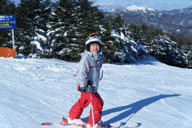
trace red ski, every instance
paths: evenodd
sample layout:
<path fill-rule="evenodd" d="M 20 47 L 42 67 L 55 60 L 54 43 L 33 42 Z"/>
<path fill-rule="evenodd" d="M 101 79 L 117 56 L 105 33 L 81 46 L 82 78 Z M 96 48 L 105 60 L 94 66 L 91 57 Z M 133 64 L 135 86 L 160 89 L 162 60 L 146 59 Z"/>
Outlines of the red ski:
<path fill-rule="evenodd" d="M 60 123 L 56 123 L 48 122 L 41 123 L 41 126 L 45 128 L 48 127 L 59 127 L 63 128 L 66 127 L 66 128 L 70 126 L 70 128 L 74 128 L 72 127 L 77 128 L 86 128 L 86 126 L 84 125 L 78 125 L 72 124 L 68 124 L 68 120 L 63 117 L 62 120 L 64 122 Z"/>
<path fill-rule="evenodd" d="M 68 120 L 63 117 L 62 120 L 64 122 L 60 123 L 57 123 L 45 122 L 40 125 L 45 128 L 48 127 L 46 128 L 50 127 L 54 128 L 53 127 L 59 128 L 57 127 L 62 128 L 66 128 L 64 127 L 69 128 L 69 127 L 72 128 L 86 128 L 86 126 L 84 125 L 78 125 L 72 124 L 68 124 Z M 138 127 L 142 124 L 140 123 L 136 123 L 136 126 L 131 126 L 133 127 L 129 126 L 121 126 L 123 125 L 117 126 L 106 126 L 102 125 L 98 127 L 100 128 L 140 128 Z M 87 123 L 86 120 L 85 123 Z"/>
<path fill-rule="evenodd" d="M 69 128 L 86 128 L 86 126 L 82 125 L 74 125 L 70 124 L 58 123 L 45 122 L 41 124 L 42 128 L 48 128 L 49 127 L 54 128 L 52 127 L 61 128 L 65 128 L 66 127 L 67 128 L 71 127 Z"/>

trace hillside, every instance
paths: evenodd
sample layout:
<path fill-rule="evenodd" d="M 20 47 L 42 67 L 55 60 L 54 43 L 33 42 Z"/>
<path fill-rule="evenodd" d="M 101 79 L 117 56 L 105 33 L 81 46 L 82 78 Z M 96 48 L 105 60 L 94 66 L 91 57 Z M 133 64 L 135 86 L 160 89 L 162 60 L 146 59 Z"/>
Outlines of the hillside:
<path fill-rule="evenodd" d="M 144 24 L 150 27 L 161 30 L 162 31 L 165 33 L 167 33 L 179 36 L 188 37 L 192 37 L 192 7 L 188 7 L 186 8 L 168 11 L 161 11 L 155 10 L 151 8 L 140 7 L 133 5 L 131 6 L 126 7 L 128 8 L 123 8 L 110 10 L 106 10 L 104 11 L 106 15 L 113 15 L 117 12 L 121 14 L 123 18 L 126 22 L 131 24 L 140 25 Z"/>
<path fill-rule="evenodd" d="M 105 103 L 104 106 L 102 120 L 106 123 L 110 123 L 113 125 L 119 125 L 120 122 L 126 122 L 127 125 L 132 125 L 136 122 L 142 123 L 141 128 L 187 128 L 191 127 L 192 115 L 192 97 L 191 78 L 192 74 L 191 70 L 173 67 L 161 63 L 153 58 L 144 62 L 130 65 L 103 64 L 104 76 L 100 84 L 99 92 Z M 75 78 L 77 63 L 71 63 L 59 60 L 51 59 L 40 59 L 18 58 L 14 59 L 0 58 L 1 67 L 0 78 L 0 128 L 36 128 L 40 127 L 41 122 L 49 121 L 60 122 L 63 115 L 67 118 L 70 107 L 76 102 L 79 97 L 80 93 L 76 91 L 76 78 Z M 83 113 L 82 117 L 87 119 L 90 106 Z"/>

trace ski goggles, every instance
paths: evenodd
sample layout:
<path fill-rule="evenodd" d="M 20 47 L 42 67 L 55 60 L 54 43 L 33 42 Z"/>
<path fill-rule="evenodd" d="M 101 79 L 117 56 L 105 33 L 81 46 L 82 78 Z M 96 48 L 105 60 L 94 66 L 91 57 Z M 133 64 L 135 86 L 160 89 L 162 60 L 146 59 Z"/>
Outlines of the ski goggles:
<path fill-rule="evenodd" d="M 99 34 L 95 33 L 91 34 L 90 33 L 89 38 L 101 38 Z"/>
<path fill-rule="evenodd" d="M 87 37 L 86 42 L 87 40 L 96 38 L 101 39 L 100 35 L 96 33 L 92 33 L 94 34 L 90 34 L 88 38 Z"/>

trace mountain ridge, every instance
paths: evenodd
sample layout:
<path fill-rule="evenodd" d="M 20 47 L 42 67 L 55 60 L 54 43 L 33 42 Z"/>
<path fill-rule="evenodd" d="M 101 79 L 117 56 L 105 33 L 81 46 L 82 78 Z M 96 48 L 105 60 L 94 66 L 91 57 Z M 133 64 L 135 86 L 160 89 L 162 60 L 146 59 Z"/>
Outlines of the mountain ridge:
<path fill-rule="evenodd" d="M 165 33 L 186 37 L 192 37 L 192 6 L 190 6 L 186 8 L 180 9 L 176 9 L 169 11 L 159 11 L 154 9 L 142 7 L 138 7 L 138 6 L 133 5 L 125 8 L 121 8 L 110 10 L 104 10 L 104 14 L 106 15 L 110 15 L 114 16 L 116 12 L 117 13 L 120 13 L 122 17 L 127 23 L 132 24 L 139 25 L 143 25 L 143 24 L 153 28 L 158 29 L 164 32 Z"/>

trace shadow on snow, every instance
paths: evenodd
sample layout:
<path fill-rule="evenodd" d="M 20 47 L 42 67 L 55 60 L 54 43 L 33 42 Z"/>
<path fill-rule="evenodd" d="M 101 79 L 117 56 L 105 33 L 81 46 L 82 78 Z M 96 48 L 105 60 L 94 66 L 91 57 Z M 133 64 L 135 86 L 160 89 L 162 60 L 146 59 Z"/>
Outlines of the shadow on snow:
<path fill-rule="evenodd" d="M 114 123 L 121 120 L 126 118 L 129 117 L 125 122 L 123 122 L 121 123 L 126 124 L 129 119 L 130 119 L 139 111 L 144 107 L 153 103 L 161 99 L 171 97 L 180 96 L 180 94 L 174 94 L 170 95 L 166 94 L 162 94 L 160 95 L 159 95 L 151 97 L 135 102 L 131 104 L 119 107 L 113 108 L 106 110 L 103 111 L 103 116 L 108 115 L 108 114 L 116 112 L 126 110 L 127 108 L 127 111 L 125 111 L 114 117 L 113 117 L 110 119 L 102 123 L 107 124 Z"/>

